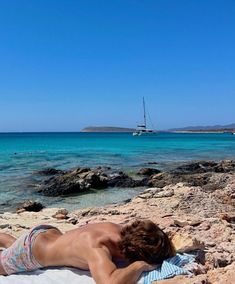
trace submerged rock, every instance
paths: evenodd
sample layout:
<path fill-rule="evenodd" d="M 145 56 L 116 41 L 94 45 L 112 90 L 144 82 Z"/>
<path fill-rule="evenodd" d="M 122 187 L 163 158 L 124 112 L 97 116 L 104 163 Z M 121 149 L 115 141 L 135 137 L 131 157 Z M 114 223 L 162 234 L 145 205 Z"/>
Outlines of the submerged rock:
<path fill-rule="evenodd" d="M 136 173 L 139 175 L 151 176 L 151 175 L 160 173 L 161 171 L 157 169 L 153 168 L 142 168 Z"/>
<path fill-rule="evenodd" d="M 43 175 L 52 175 L 63 174 L 64 172 L 64 171 L 52 168 L 45 168 L 47 169 L 40 170 L 36 172 L 36 174 Z"/>

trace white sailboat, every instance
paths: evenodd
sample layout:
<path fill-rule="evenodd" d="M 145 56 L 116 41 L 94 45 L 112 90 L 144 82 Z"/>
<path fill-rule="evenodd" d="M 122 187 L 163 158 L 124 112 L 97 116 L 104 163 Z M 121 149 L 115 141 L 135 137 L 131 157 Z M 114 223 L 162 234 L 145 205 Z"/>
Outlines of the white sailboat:
<path fill-rule="evenodd" d="M 143 96 L 143 102 L 144 118 L 144 122 L 143 124 L 137 125 L 137 127 L 135 131 L 133 132 L 133 136 L 140 136 L 140 135 L 153 133 L 155 132 L 151 129 L 148 129 L 147 126 L 146 120 L 146 116 L 145 101 Z"/>

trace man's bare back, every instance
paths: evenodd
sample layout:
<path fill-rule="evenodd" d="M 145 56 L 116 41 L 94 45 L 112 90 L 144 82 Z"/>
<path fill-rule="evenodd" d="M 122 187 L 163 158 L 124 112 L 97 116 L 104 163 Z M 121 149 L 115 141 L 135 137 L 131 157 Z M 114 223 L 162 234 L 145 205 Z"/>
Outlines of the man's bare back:
<path fill-rule="evenodd" d="M 5 234 L 0 234 L 0 244 L 8 248 L 4 253 L 0 254 L 0 274 L 4 275 L 14 273 L 18 271 L 28 271 L 42 267 L 59 266 L 66 266 L 89 270 L 92 276 L 97 284 L 135 284 L 143 271 L 150 271 L 156 267 L 155 263 L 160 263 L 164 259 L 174 254 L 174 250 L 166 234 L 156 225 L 152 222 L 147 220 L 145 221 L 137 221 L 130 225 L 124 226 L 108 222 L 89 224 L 79 228 L 69 231 L 64 234 L 54 227 L 48 226 L 38 226 L 33 229 L 24 237 L 17 240 L 10 236 Z M 114 260 L 119 260 L 126 261 L 127 266 L 123 268 L 117 268 Z M 19 250 L 25 259 L 23 263 L 19 257 Z M 28 242 L 25 247 L 25 241 Z"/>
<path fill-rule="evenodd" d="M 71 230 L 63 234 L 58 229 L 51 229 L 39 235 L 36 240 L 33 249 L 33 254 L 39 262 L 45 266 L 61 266 L 59 265 L 77 267 L 83 269 L 89 269 L 88 261 L 90 255 L 92 256 L 96 250 L 103 250 L 113 258 L 125 259 L 121 254 L 117 245 L 121 238 L 120 234 L 121 230 L 121 226 L 117 224 L 105 222 L 106 223 L 101 223 L 89 224 L 82 227 Z"/>

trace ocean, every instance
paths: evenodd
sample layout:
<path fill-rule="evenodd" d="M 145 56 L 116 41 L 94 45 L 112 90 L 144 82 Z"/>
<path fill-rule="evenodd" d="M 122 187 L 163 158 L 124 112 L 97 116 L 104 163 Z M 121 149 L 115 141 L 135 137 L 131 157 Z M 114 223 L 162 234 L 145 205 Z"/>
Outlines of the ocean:
<path fill-rule="evenodd" d="M 99 206 L 107 204 L 120 202 L 130 198 L 137 194 L 142 190 L 141 188 L 129 189 L 116 188 L 101 190 L 91 190 L 86 193 L 65 197 L 45 197 L 36 192 L 34 185 L 40 182 L 42 178 L 36 172 L 46 168 L 67 169 L 78 167 L 86 167 L 109 166 L 115 169 L 120 169 L 133 176 L 140 167 L 155 167 L 162 170 L 170 169 L 181 163 L 194 160 L 208 160 L 235 159 L 235 136 L 228 133 L 215 134 L 211 133 L 205 134 L 181 133 L 159 133 L 146 136 L 133 137 L 131 133 L 0 133 L 0 212 L 14 210 L 18 206 L 20 202 L 27 199 L 31 199 L 39 201 L 48 207 L 64 207 L 70 210 L 88 207 Z"/>

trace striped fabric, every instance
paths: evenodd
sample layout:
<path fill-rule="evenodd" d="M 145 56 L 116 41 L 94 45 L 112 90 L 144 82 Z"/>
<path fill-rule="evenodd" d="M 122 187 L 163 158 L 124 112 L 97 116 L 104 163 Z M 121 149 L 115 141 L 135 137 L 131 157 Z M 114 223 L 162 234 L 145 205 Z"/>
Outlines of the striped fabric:
<path fill-rule="evenodd" d="M 177 255 L 164 261 L 160 267 L 152 271 L 144 273 L 144 284 L 151 284 L 152 281 L 167 279 L 176 276 L 176 275 L 191 274 L 191 273 L 182 267 L 185 265 L 191 263 L 195 261 L 195 257 L 194 255 L 186 254 L 175 254 Z"/>

